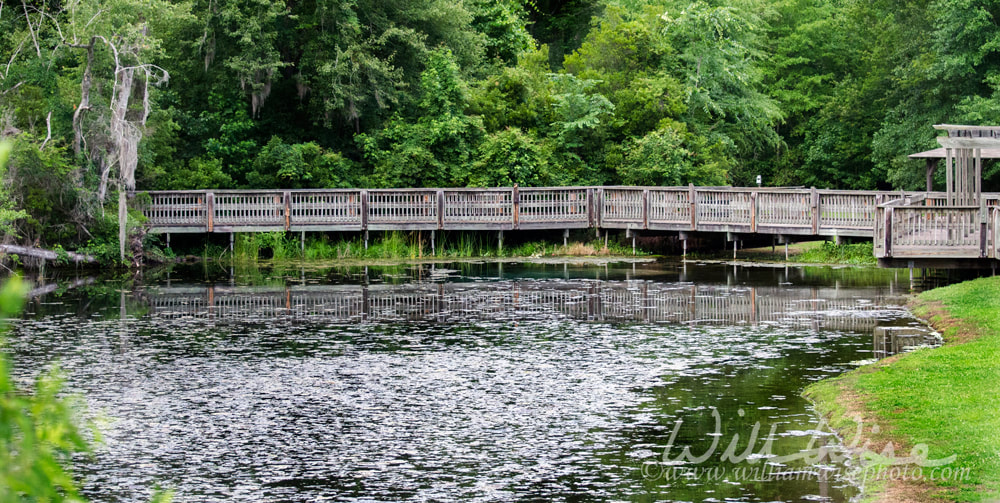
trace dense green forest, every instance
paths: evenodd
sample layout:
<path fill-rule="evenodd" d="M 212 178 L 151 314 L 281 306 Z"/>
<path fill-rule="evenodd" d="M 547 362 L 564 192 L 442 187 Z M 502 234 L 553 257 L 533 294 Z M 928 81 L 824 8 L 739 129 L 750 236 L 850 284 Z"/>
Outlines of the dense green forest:
<path fill-rule="evenodd" d="M 8 239 L 44 244 L 115 240 L 114 206 L 119 189 L 267 188 L 556 185 L 564 184 L 749 185 L 761 174 L 766 185 L 800 185 L 827 188 L 917 188 L 923 181 L 923 165 L 904 156 L 935 146 L 933 123 L 1000 124 L 1000 2 L 973 0 L 750 0 L 720 1 L 662 0 L 193 0 L 25 0 L 0 4 L 0 129 L 11 150 L 0 203 L 0 226 Z"/>

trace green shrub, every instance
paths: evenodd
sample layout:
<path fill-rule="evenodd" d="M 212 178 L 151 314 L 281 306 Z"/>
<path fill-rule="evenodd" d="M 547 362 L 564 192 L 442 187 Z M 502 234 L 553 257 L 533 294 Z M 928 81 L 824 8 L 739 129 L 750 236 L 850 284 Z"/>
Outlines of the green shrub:
<path fill-rule="evenodd" d="M 60 397 L 64 382 L 57 367 L 43 374 L 37 379 L 31 394 L 16 388 L 10 374 L 11 366 L 8 356 L 0 351 L 0 502 L 43 501 L 82 501 L 71 471 L 68 467 L 73 453 L 88 452 L 89 448 L 74 419 L 75 405 L 72 400 Z M 23 303 L 26 287 L 17 276 L 7 281 L 0 292 L 0 312 L 5 319 L 17 316 Z"/>

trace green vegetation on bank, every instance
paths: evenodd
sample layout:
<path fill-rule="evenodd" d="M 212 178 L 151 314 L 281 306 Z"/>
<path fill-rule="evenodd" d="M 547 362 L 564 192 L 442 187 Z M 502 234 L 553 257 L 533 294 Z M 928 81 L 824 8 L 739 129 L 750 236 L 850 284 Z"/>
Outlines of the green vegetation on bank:
<path fill-rule="evenodd" d="M 62 381 L 58 368 L 42 373 L 29 394 L 17 388 L 11 374 L 11 362 L 6 352 L 0 350 L 0 502 L 45 501 L 81 501 L 76 483 L 68 466 L 74 453 L 85 452 L 89 449 L 75 421 L 76 409 L 72 401 L 61 397 Z M 8 319 L 19 314 L 27 288 L 18 277 L 6 281 L 0 293 L 0 317 Z"/>
<path fill-rule="evenodd" d="M 82 417 L 86 405 L 75 395 L 66 395 L 62 371 L 55 365 L 46 370 L 41 371 L 30 390 L 19 386 L 13 375 L 13 366 L 8 352 L 3 350 L 7 320 L 20 316 L 29 286 L 18 276 L 12 276 L 0 286 L 0 503 L 47 502 L 86 502 L 80 493 L 79 483 L 72 470 L 74 456 L 91 452 L 91 443 L 85 434 L 88 430 L 96 443 L 100 441 L 100 433 L 91 423 L 84 424 Z M 171 503 L 174 491 L 155 489 L 150 498 L 150 503 Z"/>
<path fill-rule="evenodd" d="M 828 241 L 823 241 L 820 246 L 804 250 L 796 256 L 796 260 L 809 263 L 862 265 L 873 266 L 877 264 L 873 249 L 873 243 L 869 242 L 846 244 L 838 244 Z"/>
<path fill-rule="evenodd" d="M 909 456 L 911 447 L 922 443 L 929 447 L 929 460 L 957 456 L 948 466 L 955 473 L 965 475 L 964 480 L 929 480 L 913 489 L 918 500 L 995 501 L 1000 493 L 1000 336 L 1000 278 L 993 277 L 970 281 L 921 293 L 913 303 L 914 313 L 927 319 L 942 332 L 946 343 L 941 347 L 903 354 L 809 386 L 804 393 L 816 402 L 821 412 L 831 416 L 831 424 L 851 438 L 855 429 L 853 414 L 858 413 L 879 425 L 880 433 L 870 434 L 871 423 L 864 430 L 876 441 L 892 440 L 901 443 L 906 449 L 896 448 L 897 456 Z M 933 469 L 925 467 L 922 472 L 928 480 L 933 473 Z M 893 490 L 893 482 L 887 482 L 882 490 Z"/>
<path fill-rule="evenodd" d="M 831 265 L 850 265 L 873 266 L 878 264 L 873 252 L 873 246 L 871 242 L 837 244 L 830 241 L 813 241 L 789 244 L 788 261 L 799 263 Z M 785 252 L 784 245 L 776 245 L 773 249 L 769 246 L 742 250 L 737 250 L 736 256 L 738 260 L 764 262 L 785 262 Z M 723 252 L 698 252 L 689 254 L 691 259 L 731 260 L 733 257 L 731 245 L 729 251 Z"/>
<path fill-rule="evenodd" d="M 590 256 L 632 256 L 632 248 L 610 238 L 606 243 L 598 238 L 588 242 L 570 242 L 565 246 L 544 241 L 505 243 L 500 247 L 495 233 L 461 232 L 438 233 L 433 252 L 430 241 L 430 233 L 392 231 L 381 233 L 371 233 L 367 248 L 362 236 L 332 238 L 325 234 L 307 236 L 303 247 L 298 234 L 278 232 L 236 234 L 231 255 L 228 249 L 215 244 L 206 244 L 200 255 L 204 258 L 228 259 L 243 263 L 266 259 L 278 261 L 287 260 L 403 259 L 438 258 Z M 173 250 L 167 250 L 163 258 L 173 257 Z M 638 255 L 647 255 L 643 250 L 635 250 Z"/>

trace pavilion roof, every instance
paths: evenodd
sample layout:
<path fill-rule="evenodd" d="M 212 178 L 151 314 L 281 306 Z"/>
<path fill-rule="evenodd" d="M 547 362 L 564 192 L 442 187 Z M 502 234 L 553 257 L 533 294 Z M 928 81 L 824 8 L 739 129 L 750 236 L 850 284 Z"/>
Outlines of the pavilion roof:
<path fill-rule="evenodd" d="M 914 159 L 925 159 L 930 158 L 935 159 L 944 159 L 946 156 L 945 147 L 938 148 L 912 154 L 907 157 Z M 1000 148 L 983 148 L 981 151 L 981 157 L 984 159 L 1000 159 Z"/>

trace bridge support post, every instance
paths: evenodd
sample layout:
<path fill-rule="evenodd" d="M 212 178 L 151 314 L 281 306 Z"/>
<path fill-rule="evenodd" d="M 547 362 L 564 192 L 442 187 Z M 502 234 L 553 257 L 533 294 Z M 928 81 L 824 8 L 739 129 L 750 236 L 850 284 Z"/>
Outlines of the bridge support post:
<path fill-rule="evenodd" d="M 432 255 L 436 255 L 435 242 L 435 231 L 431 229 L 430 238 L 430 242 L 432 251 Z"/>
<path fill-rule="evenodd" d="M 980 258 L 984 258 L 988 257 L 988 225 L 985 221 L 980 224 Z M 985 214 L 985 211 L 981 211 L 981 214 Z"/>
<path fill-rule="evenodd" d="M 682 257 L 686 257 L 689 234 L 690 233 L 682 231 L 678 233 L 678 237 L 682 243 Z"/>
<path fill-rule="evenodd" d="M 305 256 L 305 232 L 303 229 L 300 234 L 300 246 L 302 254 L 302 257 L 304 260 Z"/>
<path fill-rule="evenodd" d="M 787 236 L 779 234 L 778 236 L 777 234 L 777 241 L 778 243 L 782 243 L 784 244 L 785 254 L 785 261 L 787 262 L 789 258 L 788 240 Z"/>
<path fill-rule="evenodd" d="M 229 249 L 231 253 L 232 254 L 234 250 L 234 233 L 230 231 L 229 235 L 230 239 L 229 240 L 230 244 L 229 245 Z"/>
<path fill-rule="evenodd" d="M 735 261 L 737 257 L 737 253 L 739 238 L 737 233 L 726 232 L 726 241 L 733 241 L 733 260 Z"/>
<path fill-rule="evenodd" d="M 633 231 L 631 235 L 632 247 L 632 252 L 633 256 L 635 256 L 637 252 L 636 251 L 636 232 Z"/>
<path fill-rule="evenodd" d="M 588 188 L 586 192 L 587 204 L 588 220 L 589 226 L 593 227 L 597 227 L 596 211 L 595 202 L 595 188 Z"/>
<path fill-rule="evenodd" d="M 503 230 L 499 230 L 501 231 L 498 231 L 498 255 L 502 253 L 503 249 Z"/>
<path fill-rule="evenodd" d="M 819 235 L 820 215 L 820 199 L 818 191 L 815 187 L 811 187 L 810 192 L 811 206 L 810 208 L 812 215 L 811 223 L 813 235 Z"/>
<path fill-rule="evenodd" d="M 285 191 L 283 194 L 284 214 L 284 229 L 286 232 L 290 230 L 290 226 L 291 220 L 290 221 L 291 207 L 291 196 L 289 191 Z"/>
<path fill-rule="evenodd" d="M 563 236 L 563 244 L 564 248 L 568 246 L 569 229 L 564 229 Z"/>
<path fill-rule="evenodd" d="M 210 233 L 214 231 L 214 192 L 207 192 L 205 198 L 206 223 L 207 231 Z"/>
<path fill-rule="evenodd" d="M 364 232 L 364 247 L 366 251 L 368 248 L 369 234 L 367 228 Z"/>
<path fill-rule="evenodd" d="M 515 183 L 512 189 L 512 229 L 519 229 L 520 204 L 519 189 L 518 184 Z"/>
<path fill-rule="evenodd" d="M 693 183 L 689 183 L 688 198 L 690 211 L 691 223 L 691 230 L 697 230 L 697 196 L 695 187 Z"/>
<path fill-rule="evenodd" d="M 171 237 L 169 232 L 167 232 L 166 235 L 166 248 L 168 248 L 168 250 L 171 246 L 170 243 Z"/>

